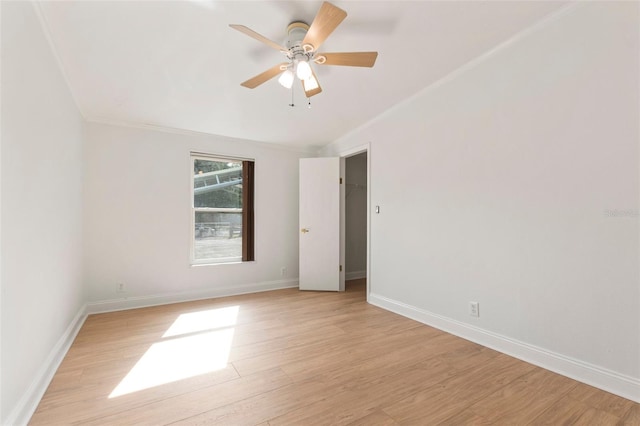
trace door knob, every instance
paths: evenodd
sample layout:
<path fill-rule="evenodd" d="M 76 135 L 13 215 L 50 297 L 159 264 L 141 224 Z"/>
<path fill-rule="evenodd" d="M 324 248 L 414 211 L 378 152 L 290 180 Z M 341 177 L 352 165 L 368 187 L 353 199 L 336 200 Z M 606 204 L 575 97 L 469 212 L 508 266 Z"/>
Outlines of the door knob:
<path fill-rule="evenodd" d="M 308 233 L 309 231 L 310 230 L 306 228 L 302 228 L 301 231 L 303 233 Z"/>

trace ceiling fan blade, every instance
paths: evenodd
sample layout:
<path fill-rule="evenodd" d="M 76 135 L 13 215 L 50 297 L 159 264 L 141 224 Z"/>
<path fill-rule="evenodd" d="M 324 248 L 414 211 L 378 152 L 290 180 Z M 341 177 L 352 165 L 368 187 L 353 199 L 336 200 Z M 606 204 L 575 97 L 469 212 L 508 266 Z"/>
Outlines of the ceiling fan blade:
<path fill-rule="evenodd" d="M 316 75 L 312 69 L 312 75 L 311 79 L 316 83 L 310 82 L 301 81 L 303 89 L 307 98 L 309 98 L 322 92 L 322 89 L 320 85 Z"/>
<path fill-rule="evenodd" d="M 288 63 L 281 63 L 250 79 L 242 83 L 240 85 L 252 89 L 262 84 L 283 72 L 282 66 L 288 66 Z"/>
<path fill-rule="evenodd" d="M 288 50 L 284 47 L 267 38 L 245 26 L 236 24 L 230 24 L 229 26 L 271 47 L 277 50 L 282 51 Z"/>
<path fill-rule="evenodd" d="M 302 43 L 303 45 L 308 44 L 312 45 L 315 51 L 319 48 L 326 39 L 346 17 L 347 12 L 335 6 L 328 2 L 324 2 L 315 17 Z"/>
<path fill-rule="evenodd" d="M 321 65 L 355 66 L 358 67 L 373 67 L 378 56 L 378 52 L 346 52 L 342 53 L 322 53 L 316 56 L 317 58 L 324 57 L 327 59 L 323 62 L 315 62 Z"/>

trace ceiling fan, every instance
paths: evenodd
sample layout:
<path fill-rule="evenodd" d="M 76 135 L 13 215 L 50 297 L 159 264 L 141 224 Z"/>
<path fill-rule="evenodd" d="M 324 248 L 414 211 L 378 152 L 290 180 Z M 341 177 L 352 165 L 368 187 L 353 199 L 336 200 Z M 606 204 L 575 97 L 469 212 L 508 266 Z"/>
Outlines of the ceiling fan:
<path fill-rule="evenodd" d="M 263 36 L 243 25 L 230 24 L 231 27 L 279 51 L 285 55 L 287 60 L 242 83 L 242 86 L 252 89 L 262 84 L 280 74 L 279 80 L 280 84 L 287 88 L 291 88 L 296 76 L 301 81 L 305 94 L 309 98 L 323 91 L 311 64 L 312 62 L 319 65 L 330 65 L 368 67 L 374 66 L 378 53 L 372 52 L 319 53 L 318 49 L 328 37 L 347 16 L 345 11 L 328 2 L 323 2 L 311 25 L 298 21 L 293 22 L 287 27 L 288 41 L 285 47 Z"/>

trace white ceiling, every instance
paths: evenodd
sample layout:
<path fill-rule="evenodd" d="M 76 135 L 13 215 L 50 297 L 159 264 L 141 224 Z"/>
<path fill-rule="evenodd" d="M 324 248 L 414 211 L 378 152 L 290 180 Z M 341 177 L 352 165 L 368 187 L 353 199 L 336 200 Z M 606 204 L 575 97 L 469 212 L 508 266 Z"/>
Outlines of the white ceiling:
<path fill-rule="evenodd" d="M 365 123 L 386 110 L 562 7 L 563 2 L 481 1 L 336 1 L 332 3 L 348 12 L 347 17 L 319 50 L 328 52 L 377 50 L 379 54 L 375 68 L 315 67 L 324 91 L 313 98 L 310 110 L 298 84 L 294 85 L 295 107 L 290 107 L 291 93 L 274 79 L 252 90 L 240 86 L 241 82 L 282 61 L 281 53 L 230 28 L 227 24 L 242 24 L 279 43 L 284 43 L 286 26 L 292 21 L 301 20 L 311 23 L 321 1 L 246 1 L 182 0 L 173 1 L 43 1 L 38 4 L 73 94 L 83 115 L 89 120 L 152 125 L 307 148 L 325 145 Z"/>

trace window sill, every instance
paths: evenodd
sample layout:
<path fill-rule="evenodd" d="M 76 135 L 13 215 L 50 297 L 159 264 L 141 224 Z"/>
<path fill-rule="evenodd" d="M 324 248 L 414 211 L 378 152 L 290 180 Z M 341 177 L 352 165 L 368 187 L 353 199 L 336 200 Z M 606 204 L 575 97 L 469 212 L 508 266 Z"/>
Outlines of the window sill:
<path fill-rule="evenodd" d="M 191 267 L 213 266 L 228 265 L 235 265 L 240 264 L 255 263 L 255 260 L 250 261 L 234 260 L 232 261 L 217 262 L 213 262 L 191 263 L 190 266 Z"/>

